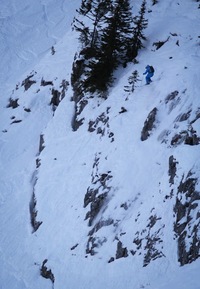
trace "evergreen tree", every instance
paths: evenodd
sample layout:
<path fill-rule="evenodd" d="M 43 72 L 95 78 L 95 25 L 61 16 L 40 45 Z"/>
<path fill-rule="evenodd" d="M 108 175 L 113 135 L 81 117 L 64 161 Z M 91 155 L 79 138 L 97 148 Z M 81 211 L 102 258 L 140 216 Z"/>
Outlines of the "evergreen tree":
<path fill-rule="evenodd" d="M 73 66 L 73 70 L 72 79 L 73 83 L 78 81 L 78 85 L 76 84 L 80 91 L 88 91 L 92 92 L 97 91 L 106 91 L 108 87 L 113 81 L 113 71 L 119 66 L 117 65 L 125 64 L 134 58 L 133 50 L 141 48 L 141 45 L 137 38 L 138 32 L 140 39 L 145 37 L 140 33 L 144 27 L 145 19 L 144 21 L 145 5 L 144 3 L 139 16 L 133 21 L 129 0 L 82 0 L 81 6 L 78 12 L 78 16 L 75 20 L 74 27 L 80 34 L 79 39 L 82 44 L 82 48 Z M 133 25 L 134 22 L 135 28 Z"/>
<path fill-rule="evenodd" d="M 91 69 L 88 75 L 88 83 L 95 83 L 97 90 L 106 90 L 109 85 L 111 84 L 113 79 L 112 76 L 114 69 L 116 69 L 118 65 L 123 64 L 128 62 L 127 53 L 128 48 L 131 44 L 132 34 L 133 27 L 131 27 L 132 23 L 132 18 L 131 9 L 129 4 L 129 0 L 116 0 L 109 6 L 110 10 L 104 16 L 104 26 L 99 33 L 100 47 L 97 61 L 92 61 L 89 65 Z"/>
<path fill-rule="evenodd" d="M 131 40 L 133 36 L 133 19 L 130 5 L 129 0 L 117 0 L 117 8 L 116 19 L 117 25 L 116 44 L 118 52 L 118 57 L 119 63 L 126 63 L 130 60 L 127 56 L 131 46 L 132 46 Z"/>
<path fill-rule="evenodd" d="M 86 46 L 93 47 L 96 45 L 99 38 L 98 36 L 98 32 L 99 28 L 103 25 L 103 21 L 102 19 L 109 9 L 110 0 L 82 0 L 81 8 L 78 11 L 77 9 L 78 15 L 74 20 L 74 26 L 76 30 L 80 33 L 80 35 L 79 39 L 83 46 L 84 49 Z M 84 21 L 79 20 L 83 16 L 84 16 L 88 19 Z M 84 41 L 85 38 L 87 38 L 87 41 Z"/>
<path fill-rule="evenodd" d="M 129 0 L 115 0 L 109 15 L 105 18 L 106 26 L 103 31 L 102 40 L 102 45 L 105 50 L 108 51 L 109 57 L 114 57 L 115 66 L 119 66 L 118 65 L 128 61 L 127 55 L 127 51 L 132 43 L 131 42 L 132 37 L 133 33 L 133 25 L 131 9 L 129 2 Z"/>
<path fill-rule="evenodd" d="M 108 9 L 108 1 L 94 0 L 82 0 L 81 8 L 77 11 L 78 13 L 77 17 L 74 20 L 74 27 L 79 33 L 79 39 L 82 46 L 81 50 L 77 56 L 74 62 L 73 66 L 72 79 L 71 78 L 72 84 L 79 93 L 83 91 L 88 91 L 92 84 L 90 80 L 92 73 L 92 65 L 96 62 L 99 57 L 100 45 L 100 40 L 98 34 L 98 29 L 102 24 L 102 19 L 101 19 Z"/>
<path fill-rule="evenodd" d="M 137 82 L 140 81 L 138 71 L 136 70 L 132 72 L 131 76 L 129 76 L 128 81 L 129 85 L 124 86 L 124 91 L 126 92 L 133 93 L 135 89 L 136 85 Z"/>
<path fill-rule="evenodd" d="M 139 49 L 144 48 L 143 43 L 144 40 L 146 40 L 146 38 L 143 33 L 143 30 L 147 27 L 148 23 L 148 20 L 145 19 L 146 5 L 146 0 L 143 0 L 140 11 L 138 16 L 135 16 L 133 20 L 134 24 L 133 34 L 132 43 L 132 48 L 130 52 L 129 51 L 130 55 L 129 55 L 133 60 L 138 54 Z"/>
<path fill-rule="evenodd" d="M 76 30 L 76 31 L 80 33 L 79 35 L 79 39 L 83 46 L 84 47 L 88 45 L 90 41 L 89 39 L 90 39 L 89 27 L 86 27 L 83 22 L 76 18 L 74 20 L 74 27 Z"/>

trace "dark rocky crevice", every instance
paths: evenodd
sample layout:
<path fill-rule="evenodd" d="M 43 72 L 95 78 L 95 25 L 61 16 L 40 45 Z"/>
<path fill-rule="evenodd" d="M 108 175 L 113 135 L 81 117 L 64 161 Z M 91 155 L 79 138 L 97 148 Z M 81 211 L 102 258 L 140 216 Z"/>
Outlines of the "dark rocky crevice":
<path fill-rule="evenodd" d="M 145 248 L 146 252 L 144 256 L 143 268 L 144 267 L 145 267 L 152 261 L 157 259 L 158 258 L 165 257 L 165 255 L 161 252 L 163 251 L 158 250 L 155 245 L 158 243 L 162 243 L 163 242 L 161 238 L 154 236 L 150 237 L 148 237 Z"/>
<path fill-rule="evenodd" d="M 42 134 L 40 135 L 39 146 L 39 154 L 42 152 L 45 147 L 44 144 L 45 143 L 44 140 L 44 135 Z"/>
<path fill-rule="evenodd" d="M 151 215 L 148 220 L 148 221 L 147 225 L 145 229 L 141 230 L 141 232 L 137 231 L 133 240 L 134 247 L 135 248 L 130 250 L 130 251 L 133 256 L 137 253 L 139 255 L 140 255 L 142 251 L 144 253 L 143 266 L 144 267 L 145 267 L 152 261 L 165 256 L 162 251 L 162 245 L 163 241 L 162 237 L 163 233 L 163 229 L 166 225 L 161 224 L 161 218 L 156 216 L 157 215 Z M 158 221 L 160 224 L 159 229 L 158 229 L 154 229 L 158 227 Z"/>
<path fill-rule="evenodd" d="M 119 240 L 117 244 L 116 257 L 115 255 L 116 259 L 128 257 L 128 251 L 126 247 L 123 247 L 123 245 L 121 241 Z"/>
<path fill-rule="evenodd" d="M 191 114 L 192 110 L 190 110 L 185 113 L 180 114 L 176 119 L 175 121 L 182 122 L 188 120 Z"/>
<path fill-rule="evenodd" d="M 168 172 L 170 179 L 169 177 L 169 182 L 171 185 L 174 184 L 174 179 L 176 175 L 176 170 L 177 170 L 176 166 L 178 163 L 174 157 L 173 156 L 172 154 L 169 158 L 169 168 Z"/>
<path fill-rule="evenodd" d="M 111 189 L 111 188 L 108 184 L 108 183 L 112 177 L 111 173 L 110 171 L 103 173 L 99 173 L 100 154 L 96 154 L 95 157 L 93 167 L 92 175 L 91 186 L 88 187 L 84 199 L 84 207 L 87 207 L 90 203 L 90 208 L 86 215 L 85 219 L 89 219 L 88 225 L 90 226 L 92 225 L 94 220 L 100 211 L 102 207 L 106 204 L 108 194 Z"/>
<path fill-rule="evenodd" d="M 88 220 L 88 225 L 89 227 L 93 226 L 93 228 L 89 231 L 88 236 L 89 236 L 87 244 L 86 253 L 93 255 L 96 253 L 95 248 L 102 246 L 103 243 L 106 242 L 105 238 L 99 238 L 94 234 L 104 227 L 112 225 L 114 222 L 112 218 L 104 219 L 102 215 L 98 220 L 101 210 L 103 212 L 106 208 L 106 206 L 109 200 L 109 193 L 112 187 L 108 185 L 112 177 L 111 173 L 110 171 L 102 173 L 99 172 L 99 165 L 101 158 L 101 154 L 96 154 L 95 157 L 93 167 L 91 185 L 87 189 L 84 199 L 84 208 L 90 207 L 85 217 L 85 220 Z"/>
<path fill-rule="evenodd" d="M 183 143 L 187 145 L 191 145 L 191 146 L 195 145 L 199 145 L 200 143 L 200 137 L 198 136 L 196 131 L 191 127 L 188 128 L 188 129 L 175 134 L 172 138 L 171 143 L 172 146 L 177 146 Z"/>
<path fill-rule="evenodd" d="M 35 189 L 37 182 L 37 177 L 34 176 L 37 176 L 37 170 L 41 164 L 41 161 L 39 157 L 40 154 L 43 150 L 45 148 L 44 143 L 44 136 L 42 133 L 40 136 L 39 143 L 38 156 L 36 159 L 36 169 L 33 175 L 33 181 L 34 179 L 33 186 L 33 191 L 30 202 L 29 207 L 31 222 L 32 227 L 33 229 L 33 233 L 36 232 L 42 223 L 42 221 L 38 221 L 37 218 L 37 212 L 38 214 L 37 207 L 37 201 L 35 193 Z"/>
<path fill-rule="evenodd" d="M 177 238 L 178 244 L 178 260 L 182 266 L 183 265 L 188 264 L 194 261 L 200 257 L 200 240 L 199 236 L 200 222 L 200 215 L 198 210 L 200 198 L 200 192 L 196 188 L 198 183 L 198 179 L 193 177 L 191 172 L 189 172 L 184 180 L 184 175 L 178 188 L 177 193 L 176 202 L 174 207 L 175 217 L 174 230 Z"/>
<path fill-rule="evenodd" d="M 33 74 L 29 75 L 31 76 L 26 76 L 28 77 L 24 80 L 22 82 L 21 86 L 24 86 L 25 91 L 27 91 L 32 85 L 36 83 L 36 81 L 31 79 L 35 74 L 34 72 Z"/>
<path fill-rule="evenodd" d="M 51 81 L 45 81 L 42 77 L 41 84 L 39 85 L 44 86 L 50 86 L 48 85 L 53 86 L 53 82 Z"/>
<path fill-rule="evenodd" d="M 36 232 L 42 223 L 42 222 L 37 220 L 37 202 L 36 200 L 35 193 L 33 192 L 29 207 L 31 219 L 31 224 L 33 229 L 33 233 Z"/>
<path fill-rule="evenodd" d="M 102 219 L 95 224 L 92 230 L 89 231 L 88 235 L 91 236 L 96 232 L 98 231 L 103 227 L 112 225 L 114 222 L 114 220 L 110 218 L 106 220 L 102 220 Z"/>
<path fill-rule="evenodd" d="M 82 124 L 83 124 L 84 120 L 84 118 L 80 118 L 81 113 L 85 107 L 88 103 L 88 99 L 85 98 L 84 100 L 84 98 L 82 99 L 77 103 L 75 103 L 74 114 L 73 118 L 72 119 L 72 125 L 71 123 L 73 131 L 77 131 Z"/>
<path fill-rule="evenodd" d="M 60 86 L 61 90 L 59 90 L 52 88 L 51 92 L 52 96 L 50 103 L 51 106 L 52 104 L 52 108 L 54 112 L 55 111 L 59 105 L 61 101 L 62 101 L 66 94 L 67 88 L 68 90 L 69 82 L 67 80 L 63 79 L 61 84 Z M 50 83 L 45 85 L 51 85 L 51 82 L 48 82 Z"/>
<path fill-rule="evenodd" d="M 157 51 L 159 49 L 167 42 L 168 42 L 168 41 L 170 37 L 170 35 L 166 40 L 162 41 L 155 42 L 154 41 L 153 46 L 155 46 Z"/>
<path fill-rule="evenodd" d="M 9 98 L 9 102 L 7 106 L 7 108 L 11 108 L 10 107 L 14 109 L 18 107 L 19 106 L 18 101 L 19 99 L 18 98 L 16 99 Z"/>
<path fill-rule="evenodd" d="M 165 104 L 168 104 L 169 108 L 168 114 L 169 113 L 177 106 L 180 101 L 181 98 L 179 94 L 179 91 L 176 90 L 172 92 L 166 96 L 165 100 Z"/>
<path fill-rule="evenodd" d="M 88 239 L 86 247 L 86 254 L 91 254 L 89 255 L 93 256 L 98 253 L 97 252 L 96 250 L 106 242 L 108 240 L 104 237 L 100 238 L 98 237 L 90 236 Z"/>
<path fill-rule="evenodd" d="M 90 205 L 90 209 L 87 213 L 85 219 L 85 220 L 89 219 L 88 225 L 91 226 L 93 223 L 93 221 L 96 217 L 105 203 L 106 199 L 108 193 L 106 192 L 101 194 L 100 193 L 97 197 L 95 194 L 95 197 L 93 201 L 92 201 Z"/>
<path fill-rule="evenodd" d="M 88 124 L 88 130 L 89 132 L 93 132 L 96 131 L 96 133 L 103 137 L 103 136 L 107 135 L 109 137 L 112 143 L 114 140 L 114 134 L 111 130 L 110 132 L 109 121 L 109 112 L 110 108 L 109 106 L 106 110 L 106 112 L 104 112 L 100 115 L 93 121 L 94 120 L 90 120 Z M 119 113 L 119 114 L 125 112 L 125 110 L 121 110 Z"/>
<path fill-rule="evenodd" d="M 144 124 L 141 134 L 141 140 L 144 141 L 148 139 L 151 133 L 151 132 L 155 127 L 156 116 L 157 114 L 158 109 L 155 107 L 149 114 Z"/>
<path fill-rule="evenodd" d="M 52 269 L 48 269 L 46 265 L 48 261 L 49 260 L 45 259 L 42 264 L 41 268 L 40 269 L 40 274 L 43 278 L 48 279 L 52 282 L 53 285 L 55 281 L 55 279 L 54 275 L 51 270 Z"/>
<path fill-rule="evenodd" d="M 165 104 L 166 104 L 176 99 L 179 94 L 180 93 L 176 90 L 167 95 L 167 97 L 165 99 Z"/>
<path fill-rule="evenodd" d="M 199 118 L 200 120 L 200 112 L 199 111 L 200 109 L 198 109 L 197 113 L 196 111 L 196 116 L 190 123 L 191 125 L 197 121 Z"/>

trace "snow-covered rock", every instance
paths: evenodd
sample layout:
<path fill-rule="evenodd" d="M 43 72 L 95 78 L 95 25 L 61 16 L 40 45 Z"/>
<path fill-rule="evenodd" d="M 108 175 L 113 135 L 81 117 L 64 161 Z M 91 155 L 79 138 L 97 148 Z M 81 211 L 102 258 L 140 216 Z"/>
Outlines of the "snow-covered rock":
<path fill-rule="evenodd" d="M 71 84 L 71 75 L 74 57 L 79 45 L 77 33 L 70 26 L 81 1 L 19 1 L 18 5 L 11 0 L 1 3 L 2 43 L 0 119 L 0 167 L 1 171 L 0 194 L 0 288 L 5 289 L 9 288 L 30 289 L 44 288 L 97 289 L 107 288 L 188 289 L 199 289 L 200 223 L 199 203 L 200 197 L 199 175 L 200 167 L 199 155 L 200 133 L 200 103 L 199 92 L 200 84 L 199 67 L 200 53 L 199 16 L 199 4 L 194 1 L 147 1 L 147 11 L 148 27 L 146 31 L 147 42 L 137 57 L 138 63 L 129 63 L 126 68 L 118 68 L 113 85 L 109 90 L 107 98 L 100 98 L 95 95 L 88 95 L 79 103 L 74 101 L 74 94 Z M 146 86 L 143 74 L 146 64 L 154 65 L 155 74 L 150 85 Z M 127 89 L 132 71 L 138 71 L 139 79 L 132 90 Z M 138 10 L 141 1 L 133 1 L 133 10 Z"/>

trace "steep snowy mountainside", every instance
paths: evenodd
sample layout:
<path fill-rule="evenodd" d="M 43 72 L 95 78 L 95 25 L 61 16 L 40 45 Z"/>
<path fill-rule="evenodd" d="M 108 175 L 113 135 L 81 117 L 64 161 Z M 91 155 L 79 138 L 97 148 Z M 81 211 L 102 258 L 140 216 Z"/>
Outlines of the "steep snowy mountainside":
<path fill-rule="evenodd" d="M 32 13 L 41 10 L 41 3 L 29 1 L 30 3 L 22 1 L 17 3 L 5 0 L 2 4 L 5 9 L 4 17 L 8 13 L 15 12 L 16 26 L 9 24 L 14 20 L 11 15 L 2 20 L 2 26 L 7 28 L 1 30 L 2 36 L 1 49 L 5 48 L 1 54 L 2 75 L 1 83 L 2 87 L 1 92 L 1 139 L 0 143 L 1 157 L 0 167 L 1 171 L 1 187 L 0 200 L 1 212 L 0 263 L 1 270 L 0 277 L 0 288 L 28 288 L 35 287 L 40 289 L 44 280 L 35 280 L 32 269 L 37 267 L 31 256 L 32 249 L 28 240 L 32 230 L 29 208 L 35 180 L 34 174 L 41 135 L 47 124 L 52 118 L 54 109 L 63 95 L 70 80 L 70 72 L 74 55 L 73 44 L 76 48 L 76 35 L 74 38 L 71 28 L 71 21 L 80 1 L 59 1 L 51 1 L 51 9 L 47 2 L 48 18 L 54 15 L 59 22 L 56 26 L 49 27 L 49 34 L 55 34 L 55 38 L 41 36 L 44 27 L 48 26 L 41 14 Z M 27 48 L 33 51 L 34 59 L 28 57 L 23 61 L 13 56 L 13 49 L 18 49 L 22 55 Z M 33 23 L 38 27 L 41 44 L 38 40 L 37 35 L 33 35 Z M 70 13 L 60 12 L 61 6 L 69 8 Z M 20 25 L 14 46 L 9 42 L 15 41 L 16 29 Z M 54 55 L 52 55 L 51 44 L 56 46 Z M 36 16 L 41 25 L 36 24 Z M 38 62 L 35 68 L 30 66 Z M 24 25 L 27 20 L 31 25 Z M 69 39 L 72 46 L 67 45 Z M 46 56 L 40 55 L 45 51 Z M 49 105 L 53 97 L 53 104 Z M 27 67 L 32 68 L 26 72 Z M 51 89 L 53 82 L 54 91 Z M 65 35 L 62 41 L 61 35 Z M 23 7 L 24 13 L 20 12 Z M 9 7 L 13 5 L 13 10 Z M 20 48 L 16 43 L 20 43 Z M 46 85 L 49 80 L 50 84 Z"/>
<path fill-rule="evenodd" d="M 19 76 L 29 70 L 50 51 L 51 47 L 57 43 L 71 27 L 72 22 L 76 8 L 80 5 L 80 1 L 66 1 L 60 0 L 56 1 L 52 0 L 30 1 L 16 0 L 2 0 L 0 6 L 0 40 L 1 44 L 0 53 L 1 59 L 0 68 L 1 66 L 0 76 L 1 90 L 10 89 L 10 85 L 12 85 L 19 80 Z"/>
<path fill-rule="evenodd" d="M 120 68 L 115 72 L 116 79 L 106 100 L 87 93 L 85 99 L 87 103 L 76 119 L 82 123 L 76 131 L 72 129 L 75 107 L 70 79 L 74 56 L 79 46 L 77 33 L 69 29 L 58 43 L 54 45 L 55 53 L 52 52 L 48 41 L 48 51 L 42 58 L 37 54 L 37 63 L 17 80 L 16 85 L 12 85 L 12 92 L 3 99 L 5 106 L 0 108 L 1 158 L 0 217 L 1 223 L 0 245 L 1 287 L 22 289 L 43 288 L 97 289 L 110 288 L 185 289 L 199 289 L 200 244 L 199 227 L 200 222 L 199 207 L 200 192 L 199 177 L 200 168 L 199 157 L 200 130 L 199 69 L 197 64 L 200 58 L 199 46 L 200 42 L 198 31 L 193 27 L 199 27 L 199 16 L 198 3 L 193 1 L 183 2 L 169 1 L 152 5 L 152 1 L 147 1 L 147 8 L 148 27 L 145 32 L 146 37 L 145 48 L 140 51 L 137 64 L 129 63 L 126 68 Z M 144 69 L 147 64 L 154 65 L 155 73 L 150 86 L 145 85 Z M 133 92 L 128 80 L 134 70 L 138 70 L 140 80 L 136 83 Z M 81 3 L 71 0 L 70 4 L 74 9 Z M 49 15 L 56 13 L 49 8 Z M 135 1 L 138 8 L 141 1 Z M 56 34 L 55 38 L 61 38 L 60 34 Z"/>

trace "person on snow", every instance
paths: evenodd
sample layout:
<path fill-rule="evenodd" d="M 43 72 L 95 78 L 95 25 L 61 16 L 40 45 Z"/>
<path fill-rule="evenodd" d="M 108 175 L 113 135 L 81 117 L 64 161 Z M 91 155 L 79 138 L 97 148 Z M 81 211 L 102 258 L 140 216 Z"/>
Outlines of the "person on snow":
<path fill-rule="evenodd" d="M 147 74 L 146 77 L 146 83 L 147 85 L 151 83 L 149 82 L 152 82 L 151 77 L 153 77 L 154 73 L 154 68 L 151 66 L 147 65 L 146 67 L 146 71 L 142 74 L 144 75 Z"/>

